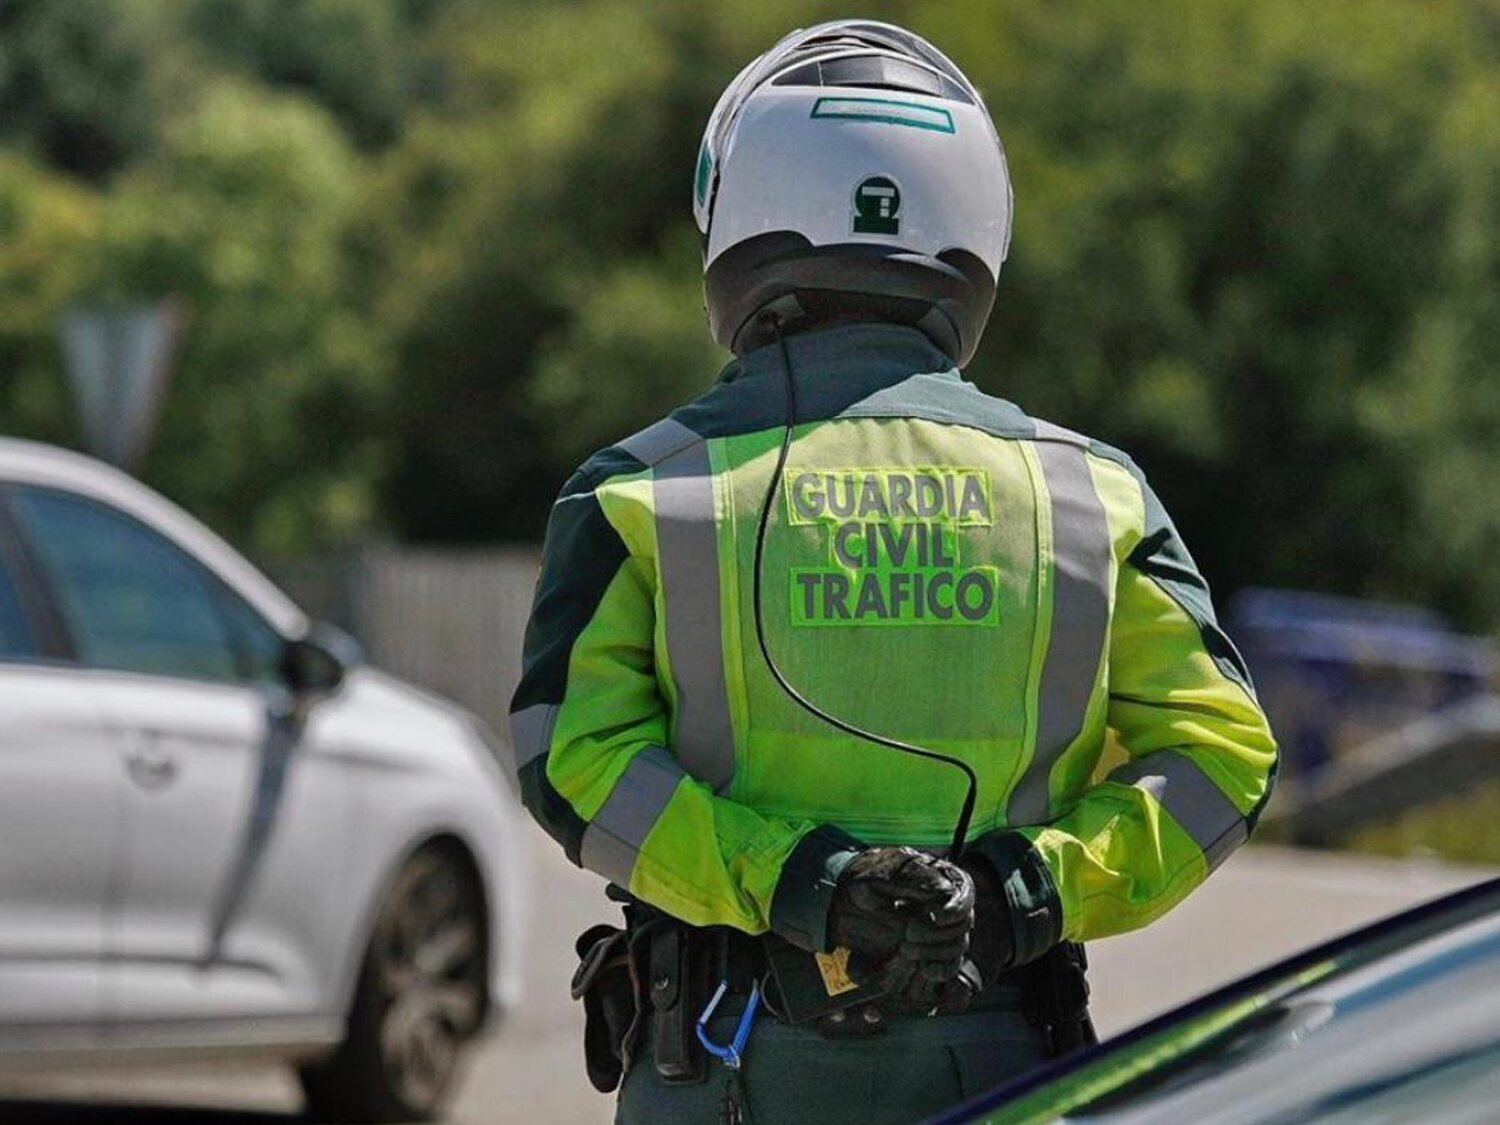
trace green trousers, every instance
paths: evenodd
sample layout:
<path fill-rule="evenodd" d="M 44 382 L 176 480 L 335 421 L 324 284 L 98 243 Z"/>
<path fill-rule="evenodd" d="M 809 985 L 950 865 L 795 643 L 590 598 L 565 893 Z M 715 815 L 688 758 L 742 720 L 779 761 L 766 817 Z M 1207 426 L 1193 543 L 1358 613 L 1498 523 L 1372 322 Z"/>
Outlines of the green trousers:
<path fill-rule="evenodd" d="M 812 1028 L 783 1025 L 764 1012 L 757 1017 L 748 1041 L 740 1077 L 746 1125 L 911 1125 L 1012 1078 L 1047 1059 L 1042 1037 L 1019 1011 L 1018 996 L 1008 993 L 986 1003 L 985 1010 L 938 1018 L 892 1017 L 885 1036 L 861 1040 L 828 1040 Z M 719 1125 L 730 1072 L 712 1058 L 705 1083 L 676 1087 L 661 1082 L 647 1050 L 625 1077 L 619 1095 L 616 1125 Z M 714 1042 L 729 1043 L 738 1020 L 731 1016 L 711 1021 Z"/>

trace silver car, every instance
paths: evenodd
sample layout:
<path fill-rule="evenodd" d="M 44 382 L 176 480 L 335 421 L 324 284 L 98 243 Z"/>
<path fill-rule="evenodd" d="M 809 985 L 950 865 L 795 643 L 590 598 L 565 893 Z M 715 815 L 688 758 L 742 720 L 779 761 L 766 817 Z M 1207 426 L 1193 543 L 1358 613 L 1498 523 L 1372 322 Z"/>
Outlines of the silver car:
<path fill-rule="evenodd" d="M 365 665 L 345 636 L 311 621 L 251 565 L 194 519 L 128 477 L 88 458 L 33 443 L 0 439 L 0 1067 L 63 1059 L 253 1053 L 297 1066 L 313 1113 L 326 1119 L 391 1120 L 431 1116 L 441 1108 L 464 1043 L 515 998 L 519 981 L 517 808 L 482 725 L 463 711 Z"/>

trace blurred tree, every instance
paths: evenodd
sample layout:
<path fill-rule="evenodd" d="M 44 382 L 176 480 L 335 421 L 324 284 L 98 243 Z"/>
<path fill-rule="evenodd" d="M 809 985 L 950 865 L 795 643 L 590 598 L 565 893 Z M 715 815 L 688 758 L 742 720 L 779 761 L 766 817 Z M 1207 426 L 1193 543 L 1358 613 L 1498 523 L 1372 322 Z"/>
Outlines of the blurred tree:
<path fill-rule="evenodd" d="M 978 65 L 1011 153 L 1019 203 L 1014 258 L 1001 284 L 997 319 L 973 373 L 980 384 L 1131 449 L 1156 480 L 1208 572 L 1227 590 L 1248 583 L 1291 585 L 1436 603 L 1476 625 L 1500 621 L 1500 573 L 1481 565 L 1500 537 L 1500 502 L 1482 503 L 1456 465 L 1483 476 L 1500 469 L 1500 435 L 1489 371 L 1499 337 L 1496 240 L 1478 229 L 1500 201 L 1500 135 L 1478 126 L 1497 95 L 1494 40 L 1477 37 L 1474 6 L 1365 3 L 1206 5 L 1184 0 L 1150 7 L 1100 1 L 1015 7 L 992 41 L 1007 45 Z M 1447 402 L 1456 415 L 1389 408 L 1417 388 Z"/>
<path fill-rule="evenodd" d="M 57 168 L 97 180 L 149 146 L 152 138 L 157 103 L 148 81 L 148 45 L 140 23 L 129 13 L 126 0 L 12 0 L 0 5 L 0 143 L 27 149 Z"/>
<path fill-rule="evenodd" d="M 60 361 L 56 338 L 56 316 L 85 282 L 89 248 L 99 234 L 101 206 L 96 194 L 14 153 L 0 153 L 0 433 L 22 434 L 39 440 L 66 441 L 74 432 L 67 388 L 59 373 Z"/>
<path fill-rule="evenodd" d="M 225 533 L 266 553 L 292 552 L 347 535 L 368 524 L 372 515 L 370 490 L 379 465 L 372 432 L 381 396 L 380 333 L 354 318 L 343 297 L 343 262 L 339 238 L 354 198 L 356 162 L 329 116 L 308 103 L 222 80 L 202 90 L 195 106 L 166 126 L 160 148 L 122 174 L 106 202 L 102 240 L 95 248 L 91 300 L 183 298 L 191 317 L 177 375 L 144 476 Z"/>
<path fill-rule="evenodd" d="M 550 452 L 562 462 L 580 462 L 601 444 L 598 435 L 631 433 L 657 420 L 663 403 L 682 403 L 705 390 L 726 359 L 698 318 L 682 316 L 680 309 L 701 302 L 701 289 L 695 275 L 699 252 L 696 238 L 681 230 L 654 261 L 630 261 L 590 280 L 577 279 L 571 306 L 575 311 L 567 331 L 551 335 L 540 347 L 535 366 L 533 398 L 545 431 L 558 435 Z M 622 357 L 629 357 L 629 373 L 621 372 Z"/>
<path fill-rule="evenodd" d="M 560 480 L 580 455 L 629 432 L 711 382 L 723 361 L 703 323 L 697 251 L 686 189 L 704 121 L 719 92 L 749 57 L 808 15 L 808 5 L 779 0 L 733 11 L 670 0 L 644 7 L 621 0 L 584 0 L 563 4 L 516 3 L 478 13 L 468 9 L 436 29 L 451 45 L 453 89 L 469 113 L 430 118 L 388 157 L 358 241 L 388 261 L 410 261 L 386 319 L 408 343 L 399 365 L 407 385 L 395 426 L 402 437 L 388 491 L 394 525 L 406 535 L 453 540 L 537 538 Z"/>
<path fill-rule="evenodd" d="M 1161 4 L 1146 10 L 1122 0 L 883 6 L 879 14 L 909 22 L 946 46 L 983 87 L 1007 141 L 1018 192 L 1018 223 L 991 330 L 969 374 L 985 388 L 1131 449 L 1151 474 L 1222 590 L 1258 581 L 1434 602 L 1477 625 L 1500 620 L 1500 577 L 1474 577 L 1500 534 L 1500 505 L 1477 496 L 1500 454 L 1487 365 L 1496 346 L 1497 253 L 1484 221 L 1500 189 L 1490 102 L 1497 94 L 1494 36 L 1477 34 L 1480 8 L 1459 3 L 1418 8 L 1400 2 Z M 423 391 L 389 494 L 398 527 L 442 539 L 536 534 L 550 493 L 580 451 L 611 441 L 713 374 L 708 352 L 685 343 L 701 336 L 685 187 L 702 120 L 733 69 L 789 27 L 827 14 L 804 5 L 761 5 L 751 17 L 678 2 L 635 8 L 602 1 L 536 10 L 516 4 L 466 28 L 455 72 L 494 92 L 493 110 L 426 136 L 393 159 L 413 162 L 387 213 L 466 217 L 425 248 L 433 288 L 406 289 L 408 340 L 447 340 L 440 353 L 421 345 Z M 474 488 L 485 513 L 451 494 L 443 516 L 428 501 L 443 480 Z M 470 426 L 481 403 L 489 435 L 444 442 L 445 426 Z M 480 364 L 454 342 L 464 336 L 490 341 Z M 661 376 L 664 352 L 704 368 Z M 480 171 L 468 178 L 437 173 L 445 161 Z M 612 401 L 616 384 L 640 393 Z"/>
<path fill-rule="evenodd" d="M 71 431 L 48 321 L 81 292 L 135 298 L 185 293 L 197 315 L 149 477 L 261 552 L 310 547 L 380 525 L 426 541 L 532 539 L 570 466 L 709 383 L 722 360 L 703 327 L 688 187 L 700 130 L 716 95 L 741 65 L 791 27 L 840 13 L 831 3 L 778 0 L 732 6 L 665 0 L 82 0 L 50 5 L 18 0 L 0 9 L 0 415 L 5 429 L 55 438 Z M 950 51 L 984 90 L 1007 144 L 1019 208 L 992 326 L 968 374 L 987 389 L 1131 450 L 1156 482 L 1221 593 L 1249 583 L 1283 584 L 1437 604 L 1475 628 L 1500 625 L 1500 505 L 1487 491 L 1500 466 L 1500 254 L 1500 25 L 1488 0 L 1252 0 L 1020 0 L 878 1 L 867 14 L 911 24 Z"/>
<path fill-rule="evenodd" d="M 424 33 L 433 21 L 466 0 L 189 0 L 186 22 L 193 35 L 213 57 L 273 85 L 306 92 L 336 116 L 351 138 L 364 147 L 379 147 L 398 136 L 405 115 L 414 103 L 440 100 L 446 84 L 442 56 L 425 48 Z"/>

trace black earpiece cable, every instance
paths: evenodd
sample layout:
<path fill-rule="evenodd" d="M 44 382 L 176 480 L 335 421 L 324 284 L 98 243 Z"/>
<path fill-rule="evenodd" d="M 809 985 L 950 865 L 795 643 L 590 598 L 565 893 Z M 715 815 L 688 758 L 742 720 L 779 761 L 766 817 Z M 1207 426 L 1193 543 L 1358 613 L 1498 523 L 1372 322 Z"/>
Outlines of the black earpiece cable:
<path fill-rule="evenodd" d="M 831 714 L 808 699 L 789 681 L 777 663 L 768 644 L 764 622 L 762 589 L 764 549 L 771 511 L 780 489 L 797 422 L 797 399 L 789 349 L 782 334 L 780 320 L 776 315 L 768 313 L 762 315 L 773 331 L 780 350 L 784 381 L 785 423 L 778 458 L 761 507 L 755 544 L 753 574 L 753 606 L 757 639 L 765 663 L 780 688 L 800 707 L 841 732 L 886 748 L 944 764 L 962 771 L 967 781 L 967 791 L 954 832 L 947 859 L 956 861 L 962 854 L 975 807 L 978 787 L 977 778 L 972 768 L 962 760 L 869 731 Z"/>

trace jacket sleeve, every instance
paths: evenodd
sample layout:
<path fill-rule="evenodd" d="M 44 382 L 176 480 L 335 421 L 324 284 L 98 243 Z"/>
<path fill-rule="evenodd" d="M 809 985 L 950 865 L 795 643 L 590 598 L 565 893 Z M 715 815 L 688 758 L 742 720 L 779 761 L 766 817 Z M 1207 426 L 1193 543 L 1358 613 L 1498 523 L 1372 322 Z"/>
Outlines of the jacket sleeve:
<path fill-rule="evenodd" d="M 651 560 L 632 556 L 600 504 L 593 479 L 582 471 L 564 488 L 549 519 L 538 586 L 525 640 L 522 678 L 511 705 L 512 742 L 523 803 L 574 862 L 628 889 L 637 897 L 693 925 L 726 924 L 754 934 L 771 928 L 805 949 L 822 949 L 827 908 L 838 875 L 861 845 L 836 829 L 766 816 L 722 796 L 684 772 L 668 748 L 668 713 L 654 673 L 655 579 Z"/>
<path fill-rule="evenodd" d="M 1176 905 L 1247 839 L 1273 788 L 1278 750 L 1242 659 L 1217 623 L 1208 587 L 1155 495 L 1141 479 L 1144 523 L 1140 540 L 1119 567 L 1107 657 L 1108 727 L 1129 758 L 1050 824 L 994 834 L 977 845 L 997 867 L 1011 903 L 1020 962 L 1036 957 L 1058 938 L 1084 942 L 1144 926 Z"/>

